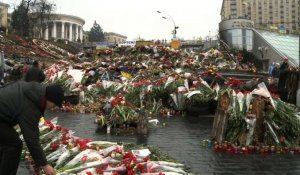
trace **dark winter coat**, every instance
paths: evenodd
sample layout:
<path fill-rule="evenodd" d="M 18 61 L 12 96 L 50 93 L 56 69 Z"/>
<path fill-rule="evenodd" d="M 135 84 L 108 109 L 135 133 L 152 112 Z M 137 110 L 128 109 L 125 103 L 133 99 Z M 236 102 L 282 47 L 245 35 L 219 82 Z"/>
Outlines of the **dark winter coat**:
<path fill-rule="evenodd" d="M 272 71 L 272 76 L 276 78 L 279 78 L 280 72 L 279 68 L 275 67 L 274 67 Z"/>
<path fill-rule="evenodd" d="M 13 69 L 10 76 L 11 81 L 16 81 L 21 79 L 22 77 L 22 73 L 20 68 L 16 68 L 18 69 Z"/>
<path fill-rule="evenodd" d="M 285 62 L 281 64 L 280 69 L 279 79 L 278 86 L 278 92 L 280 96 L 281 100 L 286 101 L 287 99 L 287 89 L 286 91 L 287 77 L 288 73 L 287 72 L 289 66 L 288 63 Z"/>
<path fill-rule="evenodd" d="M 287 71 L 287 70 L 289 67 L 288 63 L 284 62 L 283 62 L 280 67 L 279 70 L 280 68 L 280 72 Z"/>
<path fill-rule="evenodd" d="M 25 81 L 29 82 L 32 81 L 38 82 L 41 83 L 45 80 L 45 75 L 42 70 L 36 67 L 32 67 L 26 72 L 25 77 Z"/>
<path fill-rule="evenodd" d="M 12 126 L 19 124 L 20 127 L 27 146 L 37 166 L 43 166 L 47 164 L 46 158 L 39 142 L 39 128 L 38 128 L 40 117 L 43 115 L 45 106 L 43 107 L 42 102 L 45 96 L 45 87 L 39 83 L 35 82 L 31 82 L 17 81 L 0 89 L 0 122 L 6 123 Z"/>

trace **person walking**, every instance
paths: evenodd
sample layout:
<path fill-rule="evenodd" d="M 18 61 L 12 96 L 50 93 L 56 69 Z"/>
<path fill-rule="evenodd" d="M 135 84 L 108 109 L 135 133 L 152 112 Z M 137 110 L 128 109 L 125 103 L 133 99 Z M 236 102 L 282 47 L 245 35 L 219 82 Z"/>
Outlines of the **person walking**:
<path fill-rule="evenodd" d="M 46 175 L 56 175 L 54 168 L 48 164 L 44 153 L 39 141 L 39 121 L 45 110 L 56 106 L 61 106 L 64 98 L 64 92 L 61 86 L 57 85 L 49 85 L 45 87 L 41 83 L 33 82 L 18 81 L 0 88 L 0 175 L 16 175 L 20 159 L 22 148 L 22 142 L 19 137 L 19 136 L 14 127 L 18 124 L 29 151 L 32 157 L 35 162 L 36 166 L 41 167 Z"/>
<path fill-rule="evenodd" d="M 43 71 L 39 68 L 39 64 L 38 61 L 34 61 L 32 67 L 26 72 L 24 80 L 28 82 L 33 81 L 41 83 L 45 80 L 45 75 Z"/>

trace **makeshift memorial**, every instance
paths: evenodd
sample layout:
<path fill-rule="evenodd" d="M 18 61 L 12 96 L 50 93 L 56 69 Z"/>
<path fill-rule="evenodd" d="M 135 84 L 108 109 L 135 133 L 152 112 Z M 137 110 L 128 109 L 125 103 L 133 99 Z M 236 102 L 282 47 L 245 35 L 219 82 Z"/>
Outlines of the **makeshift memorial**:
<path fill-rule="evenodd" d="M 215 143 L 213 147 L 215 151 L 223 151 L 237 154 L 260 153 L 266 154 L 283 153 L 291 153 L 295 154 L 299 152 L 300 124 L 300 119 L 297 113 L 295 106 L 282 101 L 276 96 L 272 97 L 263 82 L 257 86 L 259 87 L 251 92 L 244 92 L 246 93 L 238 92 L 236 95 L 235 90 L 229 89 L 225 90 L 230 96 L 230 105 L 225 111 L 224 115 L 228 116 L 227 121 L 223 123 L 225 126 L 226 131 L 224 133 L 220 132 L 220 134 L 224 134 L 223 141 L 222 139 Z M 218 120 L 219 116 L 215 116 L 215 120 Z M 229 103 L 220 101 L 220 104 Z M 220 94 L 224 94 L 222 91 Z M 219 138 L 223 138 L 221 137 L 217 136 Z"/>
<path fill-rule="evenodd" d="M 39 126 L 41 134 L 40 137 L 41 144 L 51 145 L 50 147 L 46 146 L 44 150 L 48 161 L 52 166 L 56 168 L 58 175 L 68 175 L 73 174 L 82 175 L 91 174 L 100 175 L 109 173 L 110 174 L 129 174 L 133 175 L 138 173 L 177 174 L 187 174 L 185 167 L 183 164 L 174 163 L 177 162 L 167 156 L 160 153 L 158 150 L 151 147 L 147 148 L 131 144 L 120 145 L 114 142 L 98 141 L 94 141 L 87 139 L 82 139 L 75 137 L 73 132 L 58 125 L 56 119 L 49 121 L 41 120 Z M 25 146 L 21 158 L 26 161 L 26 164 L 32 175 L 44 174 L 39 168 L 35 167 L 34 162 Z M 19 127 L 17 130 L 20 133 Z"/>

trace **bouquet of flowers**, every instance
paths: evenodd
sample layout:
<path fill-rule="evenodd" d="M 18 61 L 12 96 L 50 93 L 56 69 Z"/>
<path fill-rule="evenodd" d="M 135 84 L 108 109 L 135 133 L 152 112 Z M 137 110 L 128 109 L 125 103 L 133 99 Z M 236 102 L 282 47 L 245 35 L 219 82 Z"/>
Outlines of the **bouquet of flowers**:
<path fill-rule="evenodd" d="M 50 147 L 46 153 L 47 161 L 57 169 L 58 175 L 76 174 L 79 175 L 100 175 L 109 173 L 112 174 L 129 174 L 133 175 L 139 172 L 164 173 L 172 173 L 186 174 L 183 169 L 183 165 L 181 164 L 170 163 L 162 161 L 160 162 L 150 162 L 150 155 L 151 153 L 148 149 L 125 150 L 123 146 L 116 143 L 103 141 L 94 141 L 87 139 L 81 139 L 74 136 L 73 133 L 68 130 L 49 121 L 41 121 L 39 127 L 41 132 L 43 133 L 41 141 L 47 138 L 50 144 L 56 143 L 57 146 Z M 33 169 L 34 163 L 28 153 L 27 153 L 25 159 L 29 164 L 28 168 Z M 40 169 L 35 168 L 35 171 L 30 172 L 33 174 L 41 174 Z M 142 169 L 142 167 L 146 167 L 146 169 Z M 25 150 L 23 151 L 28 152 L 29 151 Z"/>

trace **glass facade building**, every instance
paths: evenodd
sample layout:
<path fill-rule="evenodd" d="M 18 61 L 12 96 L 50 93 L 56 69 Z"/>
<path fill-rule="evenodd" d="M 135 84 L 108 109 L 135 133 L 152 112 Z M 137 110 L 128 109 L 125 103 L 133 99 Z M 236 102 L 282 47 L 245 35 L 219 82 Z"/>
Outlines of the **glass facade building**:
<path fill-rule="evenodd" d="M 253 28 L 253 21 L 244 19 L 231 19 L 219 22 L 220 40 L 224 41 L 229 47 L 241 50 L 246 50 L 254 54 L 256 58 L 260 59 L 262 61 L 272 63 L 270 62 L 281 63 L 284 58 L 288 58 L 290 65 L 298 67 L 300 65 L 299 56 L 299 36 L 295 35 L 290 35 L 267 31 L 257 30 Z M 265 65 L 262 69 L 266 70 Z M 266 66 L 269 64 L 265 64 Z"/>
<path fill-rule="evenodd" d="M 281 34 L 273 32 L 263 31 L 259 31 L 259 32 L 265 40 L 269 43 L 276 49 L 283 54 L 289 58 L 293 60 L 290 61 L 292 61 L 298 65 L 299 63 L 299 36 L 295 35 L 289 35 Z"/>
<path fill-rule="evenodd" d="M 221 21 L 219 25 L 220 35 L 220 39 L 226 43 L 231 47 L 239 50 L 243 50 L 252 51 L 253 49 L 253 32 L 252 30 L 254 25 L 253 21 L 252 21 L 245 19 L 233 19 L 229 20 Z"/>
<path fill-rule="evenodd" d="M 243 50 L 252 51 L 253 47 L 253 31 L 249 29 L 232 29 L 228 30 L 220 32 L 220 38 L 231 47 L 234 48 L 241 50 Z"/>

